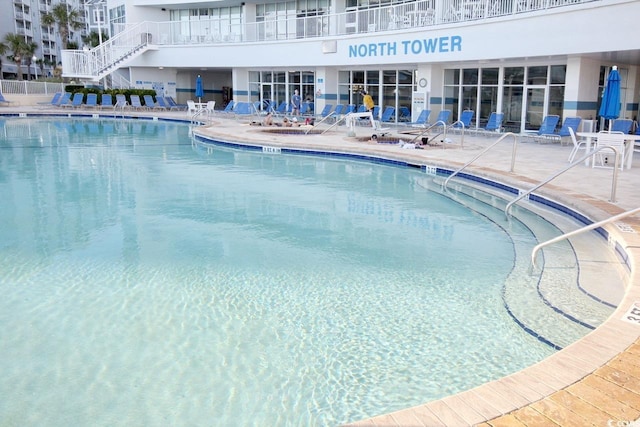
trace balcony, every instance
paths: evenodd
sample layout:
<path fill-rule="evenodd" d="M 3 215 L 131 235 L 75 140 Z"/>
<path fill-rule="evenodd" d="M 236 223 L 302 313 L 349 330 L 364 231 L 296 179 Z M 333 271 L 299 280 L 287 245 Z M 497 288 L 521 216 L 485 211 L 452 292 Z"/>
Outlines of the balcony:
<path fill-rule="evenodd" d="M 601 2 L 602 0 L 512 0 L 505 1 L 484 0 L 419 0 L 412 2 L 400 3 L 387 6 L 360 8 L 349 8 L 344 12 L 332 14 L 319 9 L 314 16 L 289 17 L 272 14 L 257 18 L 258 22 L 243 23 L 240 19 L 217 17 L 206 20 L 180 21 L 157 23 L 157 31 L 154 37 L 155 44 L 164 45 L 191 44 L 205 44 L 302 39 L 321 37 L 332 37 L 353 34 L 362 34 L 396 30 L 425 28 L 457 22 L 477 21 L 538 11 L 573 6 L 583 3 Z M 126 25 L 114 32 L 125 31 L 130 27 Z"/>

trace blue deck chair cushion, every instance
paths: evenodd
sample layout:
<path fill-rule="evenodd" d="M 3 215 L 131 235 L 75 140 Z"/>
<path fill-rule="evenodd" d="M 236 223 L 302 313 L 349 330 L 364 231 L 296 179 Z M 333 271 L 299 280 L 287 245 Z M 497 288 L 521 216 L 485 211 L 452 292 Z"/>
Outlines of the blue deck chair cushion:
<path fill-rule="evenodd" d="M 84 98 L 84 94 L 79 92 L 78 93 L 74 93 L 71 102 L 63 105 L 64 106 L 69 106 L 75 108 L 82 106 Z"/>
<path fill-rule="evenodd" d="M 570 128 L 576 133 L 580 124 L 582 119 L 579 117 L 568 117 L 564 119 L 563 124 L 558 133 L 557 133 L 559 137 L 571 137 L 569 130 Z"/>
<path fill-rule="evenodd" d="M 449 118 L 451 114 L 451 110 L 441 110 L 435 120 L 434 124 L 437 124 L 448 123 Z"/>
<path fill-rule="evenodd" d="M 154 101 L 152 96 L 150 95 L 143 95 L 144 105 L 145 108 L 151 109 L 156 108 L 156 104 Z"/>
<path fill-rule="evenodd" d="M 464 126 L 465 130 L 471 127 L 471 122 L 473 118 L 475 112 L 472 110 L 464 110 L 461 114 L 459 121 L 455 122 L 453 125 L 454 128 L 461 128 Z"/>
<path fill-rule="evenodd" d="M 387 106 L 383 112 L 381 117 L 380 120 L 382 122 L 388 122 L 393 121 L 395 113 L 395 108 L 391 106 Z"/>
<path fill-rule="evenodd" d="M 326 104 L 322 111 L 320 113 L 320 117 L 322 117 L 323 118 L 328 116 L 333 108 L 333 104 Z"/>
<path fill-rule="evenodd" d="M 427 109 L 423 109 L 420 113 L 415 122 L 408 123 L 411 125 L 414 126 L 425 126 L 427 125 L 431 110 Z"/>
<path fill-rule="evenodd" d="M 111 94 L 103 93 L 101 99 L 100 107 L 103 108 L 109 108 L 113 107 L 113 99 Z"/>
<path fill-rule="evenodd" d="M 629 134 L 631 130 L 633 123 L 633 121 L 629 119 L 617 119 L 613 121 L 611 128 L 611 132 L 621 132 L 625 134 Z"/>
<path fill-rule="evenodd" d="M 132 108 L 141 109 L 143 109 L 144 108 L 141 102 L 139 95 L 130 95 L 130 99 Z"/>
<path fill-rule="evenodd" d="M 85 105 L 88 107 L 92 107 L 94 108 L 98 106 L 97 101 L 97 94 L 95 93 L 88 93 L 87 96 Z"/>
<path fill-rule="evenodd" d="M 499 132 L 502 127 L 502 123 L 504 115 L 503 113 L 492 112 L 490 116 L 486 125 L 483 130 L 487 132 Z"/>

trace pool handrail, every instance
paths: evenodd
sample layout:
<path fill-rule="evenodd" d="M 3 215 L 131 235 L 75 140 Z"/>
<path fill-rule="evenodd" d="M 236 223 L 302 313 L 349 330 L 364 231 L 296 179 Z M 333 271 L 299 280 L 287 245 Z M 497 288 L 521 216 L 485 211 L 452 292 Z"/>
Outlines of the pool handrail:
<path fill-rule="evenodd" d="M 580 158 L 561 170 L 548 177 L 532 188 L 519 194 L 516 198 L 507 204 L 505 208 L 505 216 L 509 218 L 509 212 L 512 205 L 546 184 L 570 169 L 581 163 L 603 149 L 609 149 L 613 150 L 615 158 L 614 164 L 610 202 L 615 203 L 615 199 L 616 193 L 618 172 L 619 160 L 618 152 L 616 148 L 612 146 L 607 145 L 599 147 L 592 151 L 587 153 Z"/>
<path fill-rule="evenodd" d="M 508 137 L 508 136 L 512 136 L 514 141 L 512 152 L 511 161 L 510 172 L 514 172 L 515 160 L 517 148 L 517 135 L 512 132 L 508 132 L 502 135 L 498 139 L 488 146 L 481 152 L 462 166 L 455 171 L 449 175 L 442 185 L 444 190 L 446 190 L 448 183 L 451 179 L 462 171 L 470 165 L 504 139 Z"/>
<path fill-rule="evenodd" d="M 531 259 L 532 268 L 536 268 L 535 259 L 538 251 L 544 247 L 557 242 L 594 229 L 634 214 L 640 212 L 640 207 L 633 209 L 611 217 L 607 219 L 594 223 L 588 225 L 576 230 L 564 234 L 536 245 L 532 250 Z"/>

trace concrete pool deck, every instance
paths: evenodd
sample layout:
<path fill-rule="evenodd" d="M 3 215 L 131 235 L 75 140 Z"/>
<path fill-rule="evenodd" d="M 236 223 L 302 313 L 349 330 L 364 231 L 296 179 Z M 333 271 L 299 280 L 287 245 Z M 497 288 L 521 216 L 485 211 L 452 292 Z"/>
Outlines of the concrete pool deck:
<path fill-rule="evenodd" d="M 640 254 L 640 213 L 604 227 L 630 257 L 630 272 L 622 302 L 606 322 L 582 339 L 529 368 L 458 394 L 403 410 L 348 424 L 352 426 L 549 426 L 619 425 L 640 418 L 640 325 L 622 320 L 636 302 L 640 305 L 640 280 L 637 276 Z M 323 135 L 286 135 L 264 132 L 265 128 L 249 125 L 250 118 L 238 118 L 213 115 L 206 124 L 195 129 L 196 133 L 218 139 L 272 147 L 286 147 L 377 156 L 417 164 L 455 168 L 471 160 L 498 137 L 466 136 L 462 147 L 459 135 L 449 135 L 455 143 L 421 149 L 403 149 L 396 145 L 376 143 L 368 140 L 372 133 L 372 128 L 356 127 L 356 137 L 348 137 L 346 128 L 342 127 Z M 596 169 L 580 164 L 536 191 L 584 214 L 596 222 L 640 206 L 640 153 L 636 153 L 632 168 L 619 173 L 615 204 L 610 202 L 612 177 L 611 169 Z M 566 167 L 571 145 L 517 141 L 514 172 L 509 172 L 514 139 L 510 137 L 503 140 L 468 168 L 469 172 L 526 189 Z M 31 107 L 0 108 L 0 113 L 87 113 L 81 110 L 39 109 Z M 185 112 L 136 112 L 125 111 L 124 115 L 187 119 Z M 89 111 L 107 117 L 114 116 L 110 111 Z"/>

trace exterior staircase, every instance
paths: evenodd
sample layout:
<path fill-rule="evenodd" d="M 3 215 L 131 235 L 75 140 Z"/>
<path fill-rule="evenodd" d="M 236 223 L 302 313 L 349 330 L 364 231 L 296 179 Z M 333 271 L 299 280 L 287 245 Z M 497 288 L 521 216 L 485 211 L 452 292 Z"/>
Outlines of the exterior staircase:
<path fill-rule="evenodd" d="M 106 77 L 118 69 L 125 66 L 134 59 L 150 50 L 157 50 L 158 46 L 151 43 L 158 38 L 158 23 L 142 22 L 126 29 L 93 49 L 77 50 L 63 50 L 61 55 L 63 72 L 63 77 L 76 79 L 87 82 L 97 82 Z"/>

